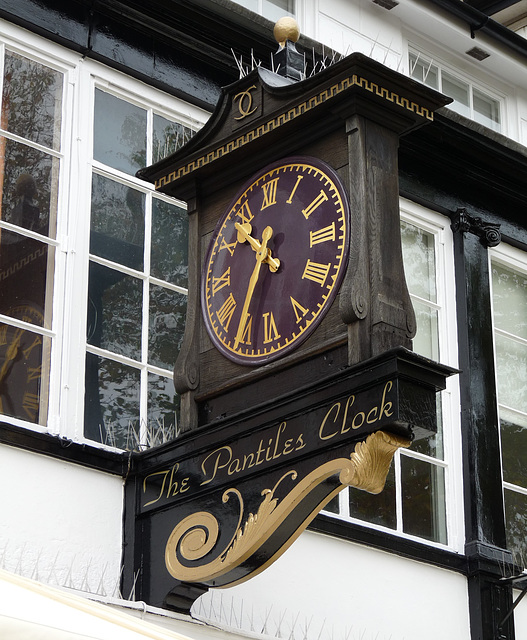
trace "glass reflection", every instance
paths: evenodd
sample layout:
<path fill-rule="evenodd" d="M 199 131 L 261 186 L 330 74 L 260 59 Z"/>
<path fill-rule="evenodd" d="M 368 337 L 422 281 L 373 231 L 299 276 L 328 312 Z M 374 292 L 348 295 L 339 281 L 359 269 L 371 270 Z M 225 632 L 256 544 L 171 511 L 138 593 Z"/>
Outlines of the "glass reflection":
<path fill-rule="evenodd" d="M 148 446 L 155 446 L 176 438 L 177 433 L 177 415 L 179 411 L 180 399 L 175 391 L 172 379 L 152 374 L 148 374 Z"/>
<path fill-rule="evenodd" d="M 60 138 L 62 103 L 63 74 L 48 67 L 12 52 L 5 53 L 1 121 L 1 128 L 32 141 L 55 150 L 60 150 Z"/>
<path fill-rule="evenodd" d="M 141 329 L 143 284 L 141 280 L 124 274 L 116 270 L 94 263 L 90 263 L 87 337 L 88 343 L 139 361 L 141 357 Z"/>
<path fill-rule="evenodd" d="M 146 110 L 96 88 L 95 95 L 94 158 L 101 162 L 131 175 L 135 175 L 136 171 L 147 164 L 146 151 L 146 138 L 147 116 Z"/>
<path fill-rule="evenodd" d="M 88 353 L 86 359 L 85 436 L 89 439 L 126 450 L 135 449 L 140 438 L 139 434 L 140 384 L 140 372 L 133 368 L 108 359 Z"/>
<path fill-rule="evenodd" d="M 143 270 L 144 224 L 145 195 L 136 190 L 94 173 L 92 189 L 90 252 L 95 255 L 117 262 L 137 270 Z"/>
<path fill-rule="evenodd" d="M 427 305 L 416 300 L 412 301 L 416 317 L 417 327 L 417 332 L 413 342 L 414 351 L 435 361 L 439 360 L 438 314 L 436 309 L 432 309 Z"/>
<path fill-rule="evenodd" d="M 187 296 L 158 286 L 152 285 L 150 289 L 149 341 L 149 363 L 169 370 L 173 368 L 182 343 L 186 316 Z"/>
<path fill-rule="evenodd" d="M 154 197 L 152 207 L 151 275 L 176 285 L 186 288 L 188 283 L 188 217 L 186 211 L 180 207 L 173 205 Z"/>
<path fill-rule="evenodd" d="M 502 461 L 504 481 L 527 488 L 527 469 L 525 462 L 527 459 L 527 417 L 501 408 L 500 413 Z"/>
<path fill-rule="evenodd" d="M 153 123 L 153 162 L 160 160 L 173 153 L 185 144 L 194 134 L 193 130 L 179 123 L 171 121 L 159 115 L 154 114 Z"/>
<path fill-rule="evenodd" d="M 26 229 L 45 235 L 55 237 L 59 160 L 41 151 L 20 143 L 0 137 L 0 158 L 4 155 L 0 165 L 3 169 L 1 219 Z"/>
<path fill-rule="evenodd" d="M 0 313 L 20 319 L 20 309 L 32 309 L 31 313 L 24 314 L 24 321 L 49 328 L 51 324 L 51 305 L 49 305 L 49 313 L 44 314 L 46 299 L 47 281 L 52 275 L 52 271 L 48 264 L 52 265 L 55 249 L 41 242 L 4 229 L 0 229 L 0 280 L 1 284 L 0 307 Z"/>
<path fill-rule="evenodd" d="M 404 532 L 413 535 L 430 540 L 447 544 L 445 500 L 444 468 L 404 455 L 401 456 L 403 528 Z"/>
<path fill-rule="evenodd" d="M 499 403 L 522 411 L 527 405 L 527 344 L 523 344 L 516 340 L 498 334 L 495 336 L 496 352 L 496 358 L 498 378 L 498 383 Z"/>
<path fill-rule="evenodd" d="M 436 286 L 435 245 L 433 235 L 409 223 L 402 221 L 401 226 L 401 234 L 405 274 L 409 290 L 411 294 L 432 302 L 437 302 Z"/>
<path fill-rule="evenodd" d="M 497 263 L 492 264 L 493 304 L 494 320 L 497 328 L 527 340 L 527 276 Z"/>
<path fill-rule="evenodd" d="M 34 332 L 4 324 L 0 324 L 0 413 L 21 419 L 36 424 L 45 423 L 47 406 L 47 386 L 44 382 L 49 364 L 50 340 Z M 37 316 L 41 314 L 30 305 L 19 305 L 17 315 L 18 319 L 28 322 L 32 319 L 34 323 L 38 322 Z"/>
<path fill-rule="evenodd" d="M 384 526 L 395 530 L 397 526 L 396 513 L 396 494 L 394 464 L 392 464 L 388 474 L 385 487 L 382 492 L 376 495 L 352 488 L 349 489 L 349 498 L 350 516 L 370 523 Z"/>
<path fill-rule="evenodd" d="M 504 491 L 506 520 L 507 524 L 507 544 L 508 548 L 512 553 L 514 562 L 521 566 L 527 566 L 527 496 L 518 492 L 505 489 Z"/>

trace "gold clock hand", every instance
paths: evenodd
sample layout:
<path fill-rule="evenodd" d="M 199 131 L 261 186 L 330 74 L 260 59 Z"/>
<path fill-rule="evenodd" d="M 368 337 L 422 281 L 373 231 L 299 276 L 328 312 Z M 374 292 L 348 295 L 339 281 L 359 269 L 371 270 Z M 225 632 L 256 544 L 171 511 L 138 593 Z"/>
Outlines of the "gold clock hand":
<path fill-rule="evenodd" d="M 9 372 L 11 368 L 11 363 L 16 357 L 18 353 L 19 346 L 24 330 L 22 329 L 17 329 L 15 336 L 8 348 L 5 355 L 4 362 L 0 371 L 0 383 L 2 382 Z"/>
<path fill-rule="evenodd" d="M 261 246 L 260 242 L 250 235 L 252 230 L 250 223 L 241 224 L 235 221 L 235 227 L 238 232 L 238 241 L 241 242 L 247 241 L 256 253 L 259 251 Z M 270 249 L 267 249 L 267 253 L 263 260 L 263 262 L 267 263 L 271 272 L 276 272 L 280 265 L 280 260 L 272 257 L 272 253 Z"/>
<path fill-rule="evenodd" d="M 273 229 L 269 226 L 264 229 L 262 236 L 262 244 L 258 243 L 260 248 L 256 251 L 256 264 L 250 279 L 247 292 L 244 303 L 234 345 L 234 349 L 236 349 L 241 341 L 246 327 L 249 307 L 259 275 L 262 263 L 266 260 L 268 253 L 267 244 L 273 233 Z"/>

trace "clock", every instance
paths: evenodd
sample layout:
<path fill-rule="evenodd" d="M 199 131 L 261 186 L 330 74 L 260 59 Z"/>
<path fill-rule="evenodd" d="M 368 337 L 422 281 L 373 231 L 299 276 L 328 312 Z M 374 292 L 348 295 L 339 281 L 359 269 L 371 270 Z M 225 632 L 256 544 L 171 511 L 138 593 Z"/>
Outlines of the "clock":
<path fill-rule="evenodd" d="M 0 413 L 15 417 L 34 423 L 39 421 L 42 364 L 42 353 L 43 339 L 41 335 L 25 329 L 1 323 L 0 328 Z M 45 321 L 42 312 L 32 304 L 20 304 L 7 311 L 8 316 L 42 327 Z"/>
<path fill-rule="evenodd" d="M 289 353 L 298 346 L 313 332 L 329 309 L 337 293 L 346 268 L 349 248 L 349 204 L 347 194 L 337 173 L 326 162 L 310 157 L 290 157 L 264 167 L 242 187 L 220 219 L 214 232 L 203 267 L 201 295 L 205 325 L 212 342 L 221 353 L 234 362 L 246 365 L 261 365 Z"/>

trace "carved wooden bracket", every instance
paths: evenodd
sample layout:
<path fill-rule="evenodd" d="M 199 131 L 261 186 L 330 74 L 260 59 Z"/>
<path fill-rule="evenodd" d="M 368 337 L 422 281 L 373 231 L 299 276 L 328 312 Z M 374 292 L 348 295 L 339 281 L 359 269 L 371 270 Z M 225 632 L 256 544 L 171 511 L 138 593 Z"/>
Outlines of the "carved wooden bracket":
<path fill-rule="evenodd" d="M 479 237 L 482 244 L 488 248 L 494 247 L 499 245 L 501 241 L 500 224 L 487 223 L 478 217 L 474 217 L 467 213 L 466 208 L 458 208 L 452 218 L 451 228 L 454 233 L 464 233 L 468 232 Z"/>

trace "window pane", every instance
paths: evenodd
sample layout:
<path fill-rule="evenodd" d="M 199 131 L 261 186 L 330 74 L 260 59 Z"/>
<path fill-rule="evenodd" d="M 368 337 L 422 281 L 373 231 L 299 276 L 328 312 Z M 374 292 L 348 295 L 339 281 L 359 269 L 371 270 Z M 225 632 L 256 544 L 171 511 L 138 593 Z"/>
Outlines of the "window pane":
<path fill-rule="evenodd" d="M 41 242 L 4 229 L 0 229 L 0 313 L 26 321 L 39 326 L 51 327 L 51 304 L 49 304 L 49 312 L 45 313 L 48 280 L 52 281 L 55 249 Z M 34 310 L 30 313 L 26 314 L 24 318 L 20 318 L 20 309 L 29 306 Z"/>
<path fill-rule="evenodd" d="M 527 461 L 527 416 L 520 415 L 505 409 L 500 409 L 501 440 L 503 472 L 504 481 L 527 488 L 527 466 L 524 461 Z"/>
<path fill-rule="evenodd" d="M 86 361 L 85 404 L 85 436 L 90 439 L 123 449 L 133 449 L 139 438 L 140 380 L 140 374 L 138 370 L 111 360 L 88 353 Z"/>
<path fill-rule="evenodd" d="M 176 438 L 177 416 L 180 398 L 175 391 L 172 379 L 151 374 L 148 374 L 148 434 L 147 443 L 150 447 L 158 445 Z"/>
<path fill-rule="evenodd" d="M 130 267 L 137 270 L 143 270 L 144 238 L 145 195 L 141 192 L 94 173 L 92 187 L 91 231 L 90 240 L 90 252 L 96 255 Z"/>
<path fill-rule="evenodd" d="M 437 310 L 431 308 L 427 305 L 417 300 L 412 301 L 416 316 L 417 326 L 417 333 L 413 341 L 413 347 L 416 352 L 433 360 L 438 361 L 439 357 L 438 315 Z"/>
<path fill-rule="evenodd" d="M 149 352 L 149 363 L 169 370 L 173 369 L 182 342 L 185 323 L 187 296 L 152 284 L 150 291 Z"/>
<path fill-rule="evenodd" d="M 262 15 L 271 20 L 276 21 L 285 15 L 289 15 L 294 16 L 295 9 L 294 6 L 294 0 L 262 0 Z"/>
<path fill-rule="evenodd" d="M 141 358 L 141 333 L 143 281 L 96 263 L 90 263 L 87 338 L 89 344 L 138 360 Z"/>
<path fill-rule="evenodd" d="M 525 339 L 527 339 L 527 276 L 513 270 L 498 263 L 492 264 L 493 303 L 494 321 L 497 328 Z"/>
<path fill-rule="evenodd" d="M 350 514 L 351 517 L 357 518 L 373 524 L 381 525 L 395 530 L 397 525 L 396 518 L 396 501 L 395 476 L 394 467 L 392 463 L 383 491 L 379 494 L 374 495 L 354 488 L 349 488 Z"/>
<path fill-rule="evenodd" d="M 438 89 L 439 85 L 438 76 L 438 68 L 425 58 L 417 54 L 410 53 L 410 75 L 415 79 L 433 88 Z"/>
<path fill-rule="evenodd" d="M 523 344 L 513 339 L 497 334 L 495 337 L 499 400 L 500 404 L 523 411 L 527 406 L 527 344 Z"/>
<path fill-rule="evenodd" d="M 3 94 L 2 99 L 1 128 L 32 141 L 56 150 L 60 150 L 60 134 L 61 120 L 63 75 L 59 72 L 14 53 L 6 52 L 5 59 Z"/>
<path fill-rule="evenodd" d="M 470 117 L 470 108 L 469 85 L 455 78 L 446 72 L 442 72 L 442 84 L 441 91 L 454 100 L 454 102 L 447 106 L 458 113 L 465 116 Z"/>
<path fill-rule="evenodd" d="M 403 527 L 404 532 L 412 535 L 447 544 L 446 525 L 445 496 L 444 469 L 435 465 L 403 455 L 401 455 Z"/>
<path fill-rule="evenodd" d="M 94 152 L 94 159 L 134 176 L 136 171 L 147 164 L 146 149 L 146 137 L 147 115 L 146 110 L 100 90 L 96 88 L 95 95 Z"/>
<path fill-rule="evenodd" d="M 507 526 L 507 543 L 508 549 L 512 552 L 514 561 L 522 566 L 526 566 L 527 550 L 527 496 L 517 492 L 506 489 L 504 490 L 505 506 L 505 511 Z"/>
<path fill-rule="evenodd" d="M 500 116 L 500 106 L 498 101 L 473 88 L 473 99 L 474 119 L 481 124 L 482 124 L 495 130 L 499 130 Z"/>
<path fill-rule="evenodd" d="M 410 450 L 440 459 L 444 459 L 443 434 L 443 426 L 442 405 L 441 394 L 436 394 L 437 426 L 437 433 L 433 435 L 417 440 L 414 440 Z"/>
<path fill-rule="evenodd" d="M 33 423 L 45 424 L 47 409 L 47 379 L 51 346 L 50 339 L 33 332 L 4 324 L 0 324 L 0 412 Z M 27 321 L 39 313 L 29 305 L 25 305 L 18 308 L 17 318 Z"/>
<path fill-rule="evenodd" d="M 182 208 L 154 198 L 152 208 L 151 275 L 155 277 L 177 285 L 186 288 L 188 281 L 188 219 L 187 212 Z"/>
<path fill-rule="evenodd" d="M 154 113 L 153 124 L 153 163 L 173 153 L 185 144 L 192 136 L 194 132 L 189 128 L 179 123 L 171 121 Z"/>
<path fill-rule="evenodd" d="M 2 204 L 1 219 L 24 228 L 46 235 L 55 236 L 59 161 L 48 154 L 23 144 L 0 137 L 0 185 L 2 189 Z"/>
<path fill-rule="evenodd" d="M 437 302 L 436 285 L 435 244 L 433 235 L 409 223 L 402 221 L 401 226 L 401 233 L 405 274 L 410 293 L 432 302 Z"/>

